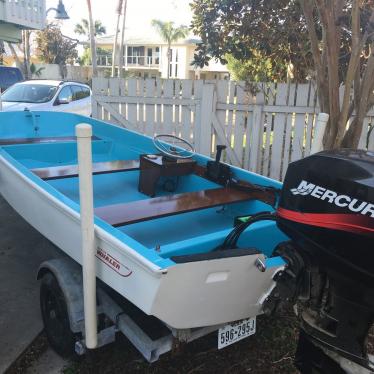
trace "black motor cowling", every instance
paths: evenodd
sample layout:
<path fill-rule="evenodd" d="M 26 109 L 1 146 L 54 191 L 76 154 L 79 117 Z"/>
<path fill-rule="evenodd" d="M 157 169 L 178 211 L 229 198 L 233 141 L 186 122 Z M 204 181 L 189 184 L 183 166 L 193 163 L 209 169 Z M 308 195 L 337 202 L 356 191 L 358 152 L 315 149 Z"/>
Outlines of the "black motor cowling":
<path fill-rule="evenodd" d="M 346 364 L 368 369 L 370 373 L 374 366 L 367 353 L 366 347 L 368 332 L 374 321 L 374 154 L 366 151 L 341 150 L 322 152 L 290 164 L 286 174 L 277 212 L 277 226 L 288 235 L 291 240 L 278 246 L 276 253 L 284 258 L 289 265 L 279 277 L 277 289 L 273 296 L 268 298 L 269 309 L 278 301 L 274 296 L 287 295 L 281 298 L 297 302 L 302 323 L 301 338 L 299 344 L 297 362 L 301 372 L 336 373 Z M 326 364 L 319 363 L 323 354 L 327 357 Z M 310 349 L 311 345 L 315 348 L 315 352 Z"/>
<path fill-rule="evenodd" d="M 279 226 L 294 241 L 303 246 L 307 245 L 316 255 L 321 256 L 321 260 L 326 266 L 350 272 L 350 276 L 358 277 L 374 283 L 374 154 L 366 151 L 341 150 L 322 152 L 290 164 L 284 182 L 278 210 Z"/>

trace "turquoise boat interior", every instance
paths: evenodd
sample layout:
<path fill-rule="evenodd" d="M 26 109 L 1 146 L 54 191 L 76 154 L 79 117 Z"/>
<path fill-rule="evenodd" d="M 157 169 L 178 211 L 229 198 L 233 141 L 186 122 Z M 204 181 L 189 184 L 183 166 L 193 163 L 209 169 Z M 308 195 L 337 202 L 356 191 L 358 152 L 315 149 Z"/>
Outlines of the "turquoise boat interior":
<path fill-rule="evenodd" d="M 1 155 L 35 184 L 39 186 L 71 208 L 79 213 L 79 179 L 77 175 L 77 144 L 75 138 L 75 126 L 80 123 L 87 123 L 93 126 L 92 153 L 94 169 L 93 181 L 94 191 L 95 223 L 154 263 L 163 268 L 175 265 L 172 256 L 189 255 L 212 252 L 221 244 L 233 228 L 236 217 L 252 215 L 264 211 L 274 211 L 274 206 L 259 199 L 233 195 L 231 200 L 225 186 L 198 173 L 190 172 L 175 176 L 160 176 L 155 183 L 153 196 L 139 191 L 139 180 L 140 176 L 139 161 L 141 155 L 154 155 L 158 153 L 151 138 L 101 121 L 73 114 L 50 112 L 5 112 L 0 115 L 0 125 Z M 250 226 L 240 237 L 238 248 L 256 248 L 270 258 L 276 245 L 287 238 L 276 226 L 274 221 L 261 221 Z M 276 188 L 281 188 L 281 183 L 235 167 L 230 167 L 233 177 L 251 184 Z M 204 168 L 210 159 L 196 153 L 192 158 L 197 165 Z M 200 195 L 209 196 L 210 192 L 214 198 L 207 203 L 205 199 L 198 207 Z M 170 201 L 178 207 L 175 212 L 170 211 Z M 95 174 L 95 164 L 99 170 Z M 112 219 L 106 219 L 109 213 Z M 115 165 L 118 169 L 110 169 Z"/>

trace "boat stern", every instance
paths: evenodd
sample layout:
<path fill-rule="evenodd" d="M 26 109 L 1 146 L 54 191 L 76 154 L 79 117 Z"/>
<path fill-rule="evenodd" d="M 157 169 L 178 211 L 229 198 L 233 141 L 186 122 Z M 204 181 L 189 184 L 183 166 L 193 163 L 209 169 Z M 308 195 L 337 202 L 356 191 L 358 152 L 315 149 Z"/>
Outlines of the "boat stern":
<path fill-rule="evenodd" d="M 284 269 L 285 263 L 280 257 L 267 258 L 261 253 L 255 250 L 234 249 L 226 252 L 237 252 L 235 256 L 226 257 L 225 253 L 213 252 L 213 256 L 225 256 L 220 258 L 210 258 L 205 254 L 206 258 L 199 261 L 198 256 L 180 256 L 185 258 L 180 260 L 190 262 L 178 263 L 170 268 L 162 277 L 159 288 L 153 303 L 151 314 L 163 321 L 173 328 L 180 329 L 217 325 L 246 318 L 253 317 L 263 312 L 263 302 L 276 284 L 273 279 L 276 273 Z"/>

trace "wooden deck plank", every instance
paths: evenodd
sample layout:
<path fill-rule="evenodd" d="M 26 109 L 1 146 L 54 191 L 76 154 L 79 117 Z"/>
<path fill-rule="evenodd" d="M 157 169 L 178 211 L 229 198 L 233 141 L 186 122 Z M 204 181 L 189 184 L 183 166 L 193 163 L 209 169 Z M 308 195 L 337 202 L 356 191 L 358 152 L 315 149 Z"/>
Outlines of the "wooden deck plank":
<path fill-rule="evenodd" d="M 159 197 L 125 203 L 99 207 L 95 209 L 95 215 L 114 226 L 120 226 L 183 213 L 210 208 L 222 205 L 245 201 L 255 198 L 253 193 L 229 188 L 219 188 L 195 192 L 185 193 Z"/>
<path fill-rule="evenodd" d="M 77 141 L 75 136 L 63 136 L 61 137 L 46 137 L 24 138 L 4 138 L 0 139 L 0 146 L 10 145 L 25 144 L 34 144 L 47 143 L 68 142 L 73 142 Z M 101 140 L 101 139 L 95 136 L 92 136 L 92 140 Z"/>
<path fill-rule="evenodd" d="M 139 169 L 139 160 L 116 160 L 118 161 L 99 162 L 93 163 L 93 175 L 135 170 Z M 73 165 L 69 165 L 52 167 L 31 169 L 32 172 L 37 175 L 44 180 L 50 180 L 66 178 L 77 177 L 78 175 L 78 165 L 77 164 Z"/>

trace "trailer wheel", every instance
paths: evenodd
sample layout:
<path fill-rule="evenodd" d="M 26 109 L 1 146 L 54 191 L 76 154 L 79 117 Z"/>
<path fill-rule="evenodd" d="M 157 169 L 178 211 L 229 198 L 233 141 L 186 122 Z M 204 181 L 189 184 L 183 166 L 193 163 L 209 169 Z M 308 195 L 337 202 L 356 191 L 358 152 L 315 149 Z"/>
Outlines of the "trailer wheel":
<path fill-rule="evenodd" d="M 40 304 L 42 317 L 47 337 L 51 346 L 57 353 L 63 357 L 69 357 L 74 354 L 75 340 L 75 334 L 71 331 L 67 307 L 64 295 L 55 276 L 50 272 L 48 272 L 42 276 L 40 287 Z"/>

